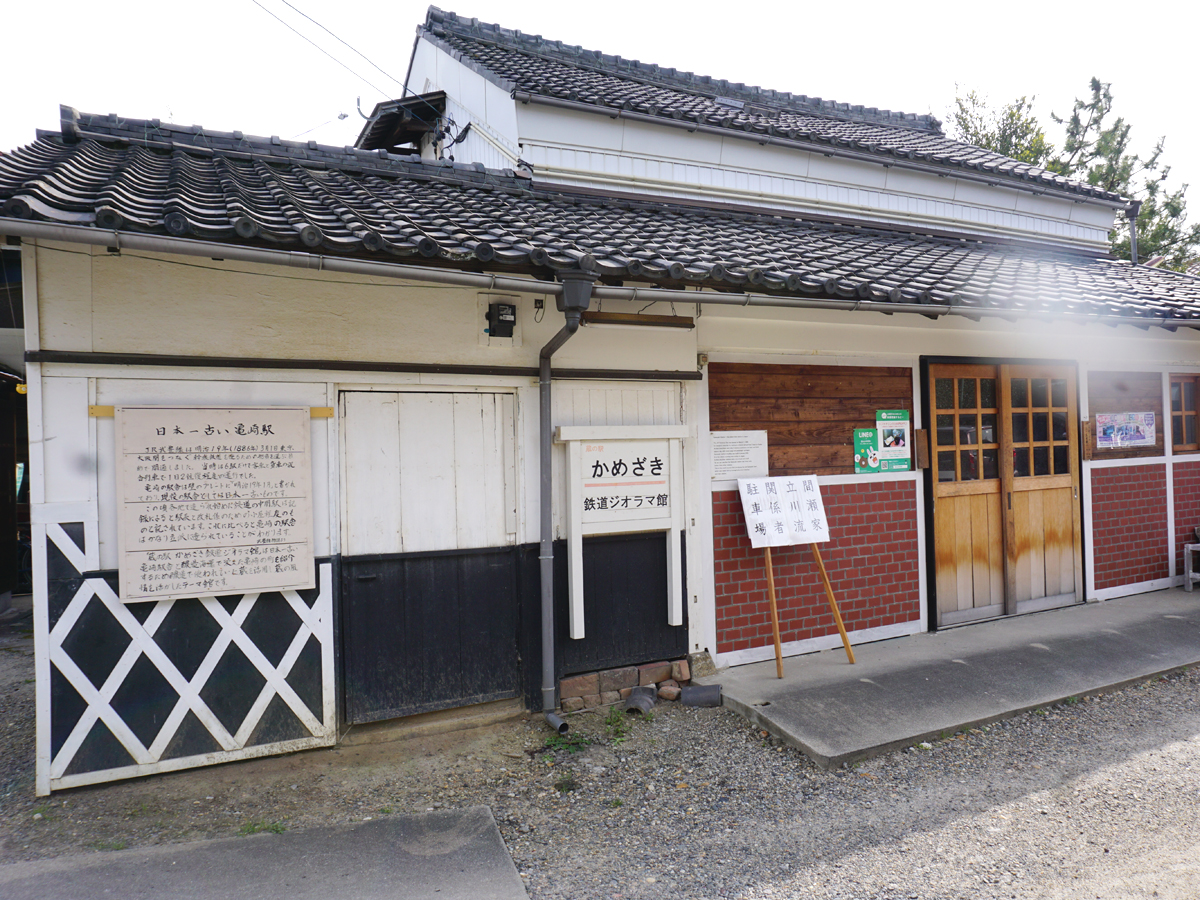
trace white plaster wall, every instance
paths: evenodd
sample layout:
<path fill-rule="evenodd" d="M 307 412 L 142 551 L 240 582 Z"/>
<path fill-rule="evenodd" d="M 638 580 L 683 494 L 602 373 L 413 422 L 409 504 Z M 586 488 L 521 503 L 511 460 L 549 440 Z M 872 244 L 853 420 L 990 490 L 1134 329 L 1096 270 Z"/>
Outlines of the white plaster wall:
<path fill-rule="evenodd" d="M 447 111 L 460 128 L 471 122 L 473 134 L 451 150 L 457 162 L 481 162 L 490 168 L 511 168 L 519 154 L 519 139 L 514 101 L 507 92 L 423 39 L 416 42 L 407 88 L 417 94 L 440 90 L 447 92 Z"/>
<path fill-rule="evenodd" d="M 1027 359 L 1065 360 L 1119 367 L 1134 363 L 1200 365 L 1200 334 L 1190 328 L 1171 333 L 1157 327 L 1144 331 L 1135 327 L 1069 323 L 1026 318 L 1014 322 L 992 317 L 977 323 L 963 317 L 945 316 L 933 322 L 918 315 L 812 310 L 737 309 L 706 307 L 697 324 L 700 353 L 766 353 L 761 361 L 768 362 L 771 356 L 795 358 L 821 364 L 823 356 L 901 357 L 915 359 L 921 355 Z"/>
<path fill-rule="evenodd" d="M 930 227 L 965 229 L 972 233 L 1051 238 L 1090 247 L 1104 247 L 1115 217 L 1112 208 L 1102 204 L 1049 197 L 970 180 L 768 145 L 735 136 L 712 135 L 591 113 L 520 103 L 515 105 L 522 157 L 534 165 L 537 180 L 568 185 L 651 192 L 663 196 L 746 203 Z"/>
<path fill-rule="evenodd" d="M 301 272 L 280 267 L 148 254 L 109 255 L 104 249 L 74 246 L 68 254 L 46 246 L 38 249 L 42 349 L 211 356 L 536 367 L 539 349 L 563 326 L 552 295 L 538 312 L 533 295 L 515 295 L 522 338 L 519 346 L 482 346 L 478 338 L 487 324 L 479 310 L 479 291 L 449 286 L 419 285 L 394 279 Z M 586 328 L 555 356 L 555 366 L 620 369 L 695 370 L 695 332 Z M 638 306 L 609 302 L 606 311 L 635 311 Z"/>

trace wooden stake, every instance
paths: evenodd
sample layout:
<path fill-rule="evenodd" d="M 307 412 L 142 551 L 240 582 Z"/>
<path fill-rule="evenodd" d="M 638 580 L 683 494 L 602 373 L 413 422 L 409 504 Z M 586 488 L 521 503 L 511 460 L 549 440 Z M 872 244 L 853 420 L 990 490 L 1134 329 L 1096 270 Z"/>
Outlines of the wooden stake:
<path fill-rule="evenodd" d="M 779 679 L 783 679 L 783 673 L 780 632 L 775 589 L 773 578 L 773 566 L 770 546 L 764 548 L 764 556 L 768 585 L 768 589 L 777 673 Z"/>
<path fill-rule="evenodd" d="M 845 648 L 850 663 L 854 665 L 855 659 L 834 595 L 828 576 L 816 543 L 809 544 L 815 557 L 834 618 Z M 772 610 L 774 606 L 772 601 Z"/>

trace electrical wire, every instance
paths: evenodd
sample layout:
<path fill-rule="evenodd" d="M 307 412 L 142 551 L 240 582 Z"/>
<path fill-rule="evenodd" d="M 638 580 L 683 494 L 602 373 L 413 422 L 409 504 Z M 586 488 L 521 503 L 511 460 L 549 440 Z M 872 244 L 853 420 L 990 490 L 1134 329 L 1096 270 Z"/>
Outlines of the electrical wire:
<path fill-rule="evenodd" d="M 380 94 L 386 97 L 390 97 L 390 93 L 381 89 L 320 46 L 270 10 L 257 0 L 250 1 L 296 34 L 353 75 L 370 86 Z"/>
<path fill-rule="evenodd" d="M 389 73 L 384 70 L 350 44 L 335 34 L 326 27 L 299 9 L 287 0 L 280 0 L 287 6 L 312 23 L 351 50 L 392 81 L 404 89 L 405 85 Z"/>
<path fill-rule="evenodd" d="M 401 88 L 402 97 L 406 94 L 410 94 L 415 98 L 422 99 L 424 103 L 440 117 L 441 113 L 434 105 L 407 87 L 405 83 L 396 78 L 376 64 L 353 46 L 316 20 L 286 0 L 280 0 L 288 7 L 324 31 L 336 40 L 341 43 Z"/>
<path fill-rule="evenodd" d="M 339 117 L 335 117 L 320 124 L 297 134 L 292 136 L 291 140 L 294 140 L 333 122 L 334 121 L 338 120 Z"/>

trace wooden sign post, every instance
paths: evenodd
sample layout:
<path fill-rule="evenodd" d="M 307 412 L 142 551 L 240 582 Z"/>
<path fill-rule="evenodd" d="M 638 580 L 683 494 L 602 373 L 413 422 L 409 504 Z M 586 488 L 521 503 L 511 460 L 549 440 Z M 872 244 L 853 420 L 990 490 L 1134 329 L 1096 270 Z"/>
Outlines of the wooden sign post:
<path fill-rule="evenodd" d="M 768 585 L 768 590 L 777 673 L 777 677 L 783 679 L 783 670 L 779 622 L 773 574 L 773 568 L 770 545 L 763 549 Z"/>
<path fill-rule="evenodd" d="M 856 662 L 817 543 L 830 540 L 830 535 L 816 476 L 787 476 L 772 478 L 739 479 L 738 484 L 749 535 L 753 548 L 763 548 L 778 678 L 783 678 L 781 642 L 771 554 L 771 547 L 808 543 L 813 552 L 833 615 L 850 663 Z"/>

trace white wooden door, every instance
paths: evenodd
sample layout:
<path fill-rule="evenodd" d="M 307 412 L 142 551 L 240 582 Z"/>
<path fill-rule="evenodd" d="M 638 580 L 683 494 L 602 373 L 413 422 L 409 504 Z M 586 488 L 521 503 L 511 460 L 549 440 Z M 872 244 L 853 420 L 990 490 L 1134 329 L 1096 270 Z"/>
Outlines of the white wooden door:
<path fill-rule="evenodd" d="M 346 391 L 342 395 L 342 448 L 344 496 L 344 554 L 351 556 L 492 547 L 512 544 L 516 536 L 517 510 L 514 395 L 486 393 Z"/>

